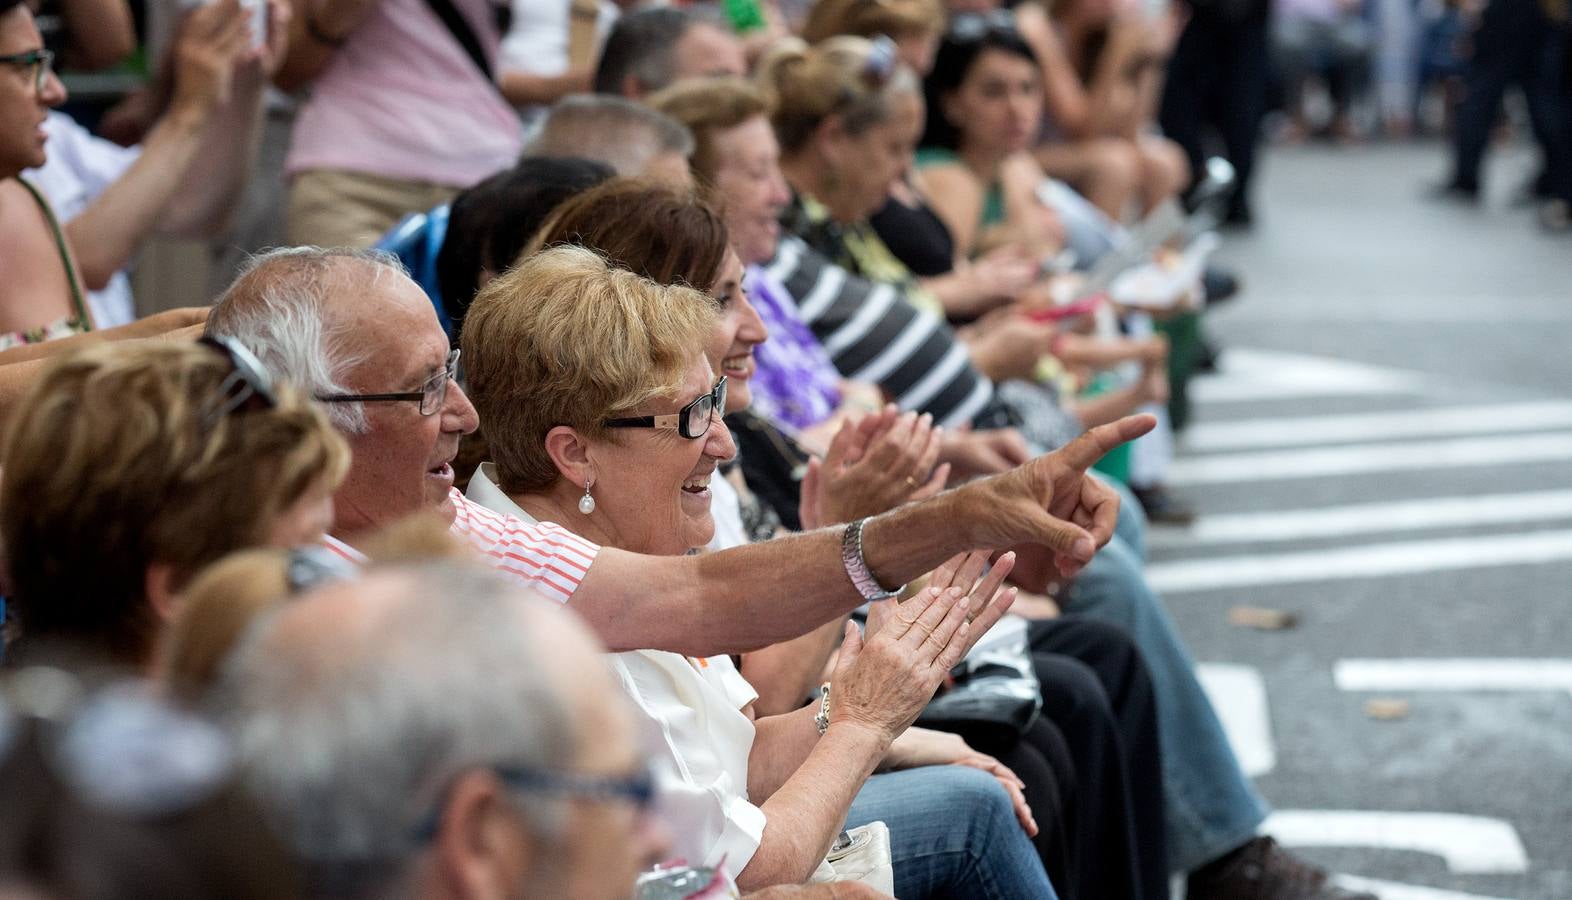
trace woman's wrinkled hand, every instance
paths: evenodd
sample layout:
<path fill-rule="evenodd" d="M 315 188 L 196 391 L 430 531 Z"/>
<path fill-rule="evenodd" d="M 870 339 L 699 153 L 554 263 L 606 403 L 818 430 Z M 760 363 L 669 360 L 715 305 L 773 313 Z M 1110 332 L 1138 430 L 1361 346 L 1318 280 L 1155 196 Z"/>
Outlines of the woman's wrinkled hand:
<path fill-rule="evenodd" d="M 937 464 L 943 440 L 943 429 L 932 424 L 932 415 L 902 414 L 891 404 L 876 414 L 846 421 L 833 439 L 823 459 L 810 459 L 800 490 L 800 518 L 805 530 L 879 514 L 909 501 L 927 499 L 943 489 L 951 467 Z"/>

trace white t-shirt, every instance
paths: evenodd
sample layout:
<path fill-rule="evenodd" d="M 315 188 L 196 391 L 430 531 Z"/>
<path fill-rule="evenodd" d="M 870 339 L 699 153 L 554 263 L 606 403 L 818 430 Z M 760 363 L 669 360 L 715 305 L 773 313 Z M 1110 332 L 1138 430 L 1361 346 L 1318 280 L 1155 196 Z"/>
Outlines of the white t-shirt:
<path fill-rule="evenodd" d="M 754 724 L 742 710 L 758 697 L 728 657 L 692 658 L 665 651 L 644 650 L 612 654 L 612 667 L 625 692 L 651 727 L 642 729 L 646 753 L 658 776 L 661 811 L 674 837 L 673 855 L 696 865 L 723 866 L 728 873 L 738 873 L 748 864 L 760 843 L 765 824 L 764 812 L 747 800 L 748 757 L 755 737 Z M 479 468 L 468 487 L 471 510 L 479 502 L 505 517 L 538 528 L 561 528 L 553 523 L 537 523 L 495 485 L 495 468 L 488 462 Z"/>
<path fill-rule="evenodd" d="M 92 134 L 64 113 L 50 111 L 45 123 L 47 160 L 44 166 L 22 173 L 46 197 L 62 225 L 79 215 L 93 202 L 140 157 L 141 147 L 125 148 Z M 122 270 L 114 274 L 104 289 L 88 292 L 87 300 L 96 328 L 104 328 L 126 324 L 136 319 L 132 290 L 126 272 Z"/>

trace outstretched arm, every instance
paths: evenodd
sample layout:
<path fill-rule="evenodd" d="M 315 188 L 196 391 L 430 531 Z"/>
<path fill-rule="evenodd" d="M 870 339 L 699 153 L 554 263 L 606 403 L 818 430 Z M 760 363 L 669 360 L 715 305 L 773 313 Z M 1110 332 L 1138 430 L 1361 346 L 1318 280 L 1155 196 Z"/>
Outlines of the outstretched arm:
<path fill-rule="evenodd" d="M 837 526 L 695 557 L 650 557 L 609 548 L 602 548 L 570 602 L 613 651 L 654 648 L 701 656 L 743 652 L 796 637 L 859 606 L 864 600 L 850 582 L 841 559 L 842 527 Z M 900 585 L 927 572 L 960 552 L 1035 544 L 1051 547 L 1061 575 L 1074 575 L 1112 535 L 1119 502 L 1113 490 L 1084 475 L 1088 467 L 1112 449 L 1149 431 L 1156 423 L 1151 416 L 1135 416 L 1091 430 L 1059 450 L 1004 473 L 977 481 L 867 520 L 863 532 L 864 557 L 876 578 L 885 586 Z"/>

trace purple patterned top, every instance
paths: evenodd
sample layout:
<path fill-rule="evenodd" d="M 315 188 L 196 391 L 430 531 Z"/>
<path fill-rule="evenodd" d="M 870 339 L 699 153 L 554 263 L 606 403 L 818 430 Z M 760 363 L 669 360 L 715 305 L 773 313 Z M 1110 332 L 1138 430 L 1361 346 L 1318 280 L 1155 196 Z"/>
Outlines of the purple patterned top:
<path fill-rule="evenodd" d="M 839 374 L 819 340 L 800 319 L 794 303 L 785 288 L 761 267 L 748 266 L 745 277 L 745 285 L 749 298 L 768 330 L 769 339 L 755 348 L 756 371 L 750 384 L 755 412 L 777 423 L 799 430 L 818 424 L 829 418 L 840 404 Z"/>

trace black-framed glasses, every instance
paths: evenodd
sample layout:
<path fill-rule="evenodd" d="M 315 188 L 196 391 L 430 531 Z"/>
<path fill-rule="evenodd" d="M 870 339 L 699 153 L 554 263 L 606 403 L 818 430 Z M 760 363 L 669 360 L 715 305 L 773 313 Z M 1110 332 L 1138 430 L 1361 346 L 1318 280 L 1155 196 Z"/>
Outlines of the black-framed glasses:
<path fill-rule="evenodd" d="M 276 408 L 277 402 L 272 376 L 261 361 L 247 348 L 234 338 L 225 336 L 205 336 L 198 341 L 224 356 L 233 369 L 220 385 L 215 397 L 204 408 L 202 420 L 204 430 L 209 429 L 221 419 L 234 412 Z"/>
<path fill-rule="evenodd" d="M 32 67 L 32 78 L 35 91 L 42 93 L 53 70 L 55 55 L 51 50 L 40 48 L 20 53 L 0 56 L 0 63 L 26 68 Z"/>
<path fill-rule="evenodd" d="M 510 790 L 575 796 L 598 802 L 628 802 L 640 814 L 646 814 L 653 808 L 657 795 L 655 778 L 646 765 L 631 774 L 623 776 L 603 776 L 554 771 L 520 766 L 496 765 L 489 768 Z M 445 799 L 421 818 L 414 831 L 414 837 L 425 842 L 435 836 L 440 826 L 441 815 Z"/>
<path fill-rule="evenodd" d="M 457 377 L 457 369 L 461 353 L 460 349 L 453 349 L 446 358 L 442 370 L 429 377 L 417 391 L 388 393 L 319 395 L 315 398 L 320 402 L 329 403 L 374 402 L 418 402 L 421 416 L 431 416 L 444 406 L 449 384 Z"/>
<path fill-rule="evenodd" d="M 676 429 L 683 438 L 693 439 L 705 436 L 716 413 L 724 415 L 727 392 L 727 376 L 720 376 L 712 391 L 697 398 L 680 409 L 676 414 L 617 418 L 604 420 L 603 425 L 609 428 L 661 428 Z"/>

